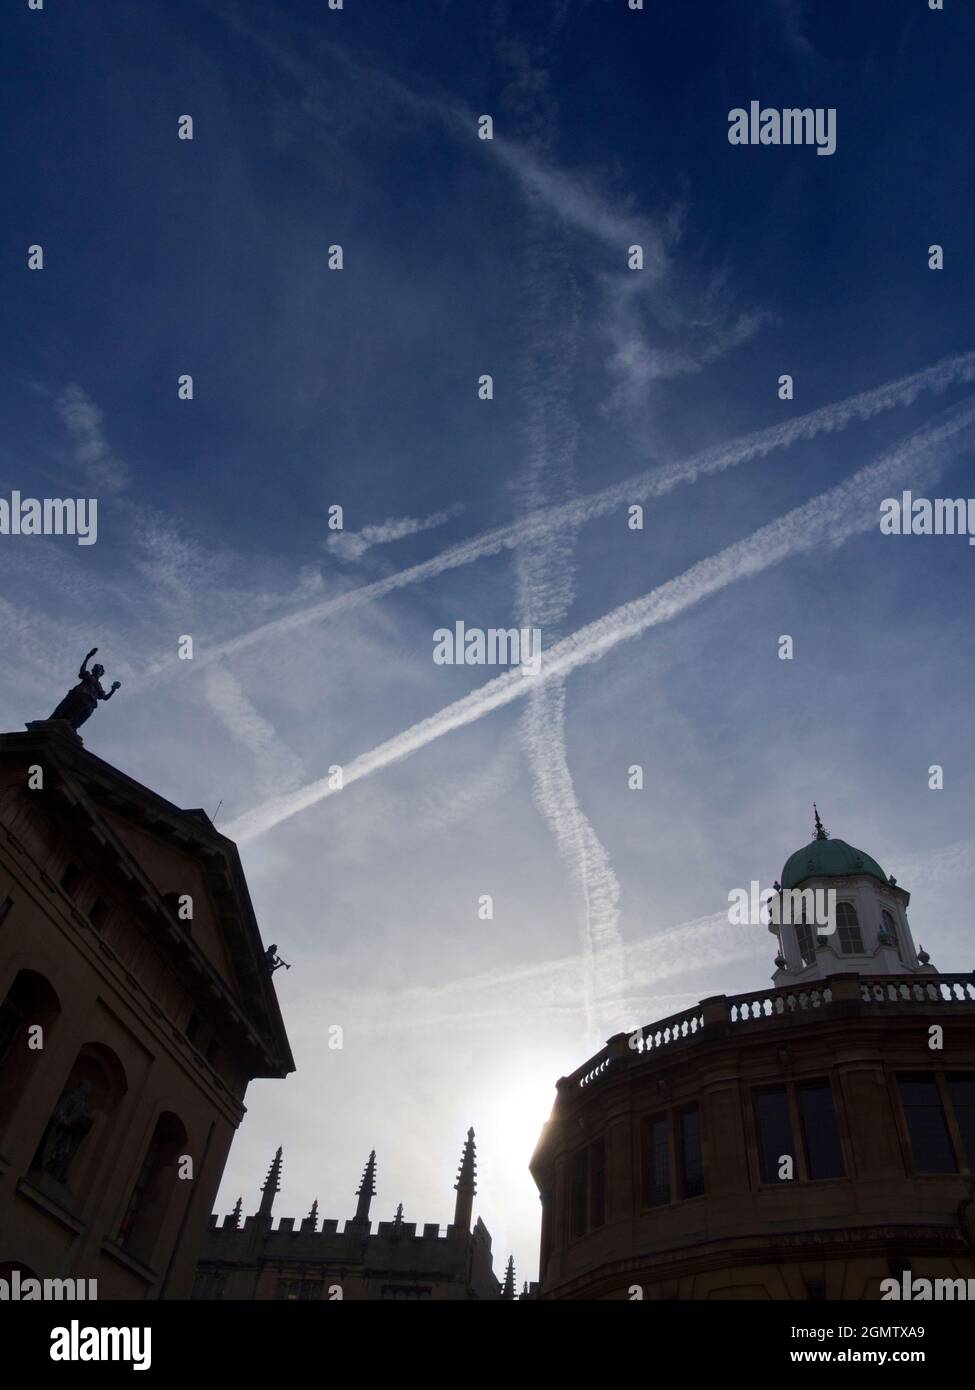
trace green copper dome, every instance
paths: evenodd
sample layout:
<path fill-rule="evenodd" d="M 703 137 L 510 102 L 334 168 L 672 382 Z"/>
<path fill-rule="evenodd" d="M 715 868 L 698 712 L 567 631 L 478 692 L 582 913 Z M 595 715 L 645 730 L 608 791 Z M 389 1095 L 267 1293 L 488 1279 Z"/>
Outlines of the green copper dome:
<path fill-rule="evenodd" d="M 816 836 L 810 844 L 791 855 L 784 865 L 781 882 L 783 889 L 793 888 L 806 878 L 819 876 L 834 876 L 871 875 L 886 883 L 887 877 L 880 865 L 869 855 L 838 838 L 828 838 L 816 812 Z"/>

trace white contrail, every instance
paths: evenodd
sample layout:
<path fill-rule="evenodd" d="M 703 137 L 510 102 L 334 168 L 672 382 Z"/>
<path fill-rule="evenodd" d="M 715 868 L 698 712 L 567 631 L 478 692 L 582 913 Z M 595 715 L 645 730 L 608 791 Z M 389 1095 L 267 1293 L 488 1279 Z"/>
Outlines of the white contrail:
<path fill-rule="evenodd" d="M 656 588 L 643 598 L 626 603 L 556 644 L 544 656 L 538 676 L 523 675 L 520 667 L 509 671 L 345 765 L 343 777 L 344 786 L 411 755 L 434 740 L 528 694 L 536 681 L 560 680 L 580 666 L 596 661 L 622 642 L 671 619 L 739 579 L 759 573 L 788 557 L 820 547 L 835 547 L 854 534 L 878 526 L 880 499 L 890 490 L 909 483 L 916 488 L 928 482 L 961 445 L 960 435 L 975 422 L 975 404 L 969 399 L 936 424 L 917 431 L 875 463 L 858 470 L 850 478 Z M 335 792 L 327 776 L 243 814 L 226 829 L 229 836 L 247 841 Z"/>
<path fill-rule="evenodd" d="M 568 760 L 566 744 L 564 681 L 535 683 L 519 728 L 533 778 L 533 798 L 551 830 L 558 853 L 578 894 L 581 917 L 583 1011 L 587 1038 L 598 1035 L 603 1019 L 619 1010 L 623 985 L 623 942 L 618 923 L 620 886 L 607 853 L 580 805 Z M 572 408 L 572 366 L 577 352 L 579 333 L 578 293 L 563 255 L 559 254 L 534 208 L 525 263 L 533 310 L 528 315 L 529 332 L 519 373 L 528 411 L 523 429 L 527 455 L 520 483 L 520 496 L 534 510 L 575 492 L 573 461 L 579 429 Z M 515 566 L 518 621 L 524 628 L 539 628 L 550 641 L 557 635 L 574 598 L 574 552 L 578 527 L 547 531 L 517 551 Z"/>
<path fill-rule="evenodd" d="M 693 482 L 700 476 L 719 472 L 827 432 L 843 430 L 853 421 L 864 420 L 893 407 L 910 405 L 923 391 L 942 392 L 951 385 L 975 380 L 975 352 L 970 352 L 795 418 L 701 452 L 686 459 L 646 471 L 600 491 L 549 509 L 540 509 L 513 523 L 492 529 L 446 549 L 434 557 L 379 580 L 270 621 L 208 649 L 197 642 L 197 658 L 189 664 L 167 656 L 129 684 L 138 688 L 165 671 L 200 669 L 220 659 L 379 599 L 394 591 L 543 536 L 592 521 L 623 506 L 667 494 L 681 482 Z"/>
<path fill-rule="evenodd" d="M 565 680 L 528 681 L 532 685 L 522 726 L 534 777 L 534 799 L 551 828 L 559 853 L 581 893 L 584 917 L 582 938 L 583 1006 L 587 1035 L 591 1037 L 624 1009 L 623 939 L 619 926 L 620 885 L 608 853 L 580 805 L 567 757 L 565 730 Z"/>
<path fill-rule="evenodd" d="M 176 667 L 185 671 L 190 664 L 197 669 L 258 644 L 343 613 L 419 582 L 548 534 L 585 524 L 628 504 L 664 495 L 680 484 L 757 459 L 820 434 L 844 429 L 855 420 L 866 420 L 895 406 L 909 406 L 924 391 L 942 392 L 959 382 L 975 381 L 975 352 L 968 352 L 900 378 L 795 418 L 672 463 L 650 470 L 558 506 L 548 507 L 454 545 L 437 555 L 374 582 L 269 621 L 207 649 L 200 649 L 193 663 L 179 662 L 172 656 L 155 663 L 140 681 Z"/>

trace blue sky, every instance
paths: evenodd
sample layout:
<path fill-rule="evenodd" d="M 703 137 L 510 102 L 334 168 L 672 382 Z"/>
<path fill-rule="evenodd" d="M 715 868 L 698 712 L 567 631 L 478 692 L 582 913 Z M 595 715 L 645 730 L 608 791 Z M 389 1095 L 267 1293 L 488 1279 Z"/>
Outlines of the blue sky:
<path fill-rule="evenodd" d="M 650 1 L 642 14 L 615 0 L 525 5 L 354 0 L 282 3 L 48 4 L 6 14 L 2 50 L 6 192 L 0 259 L 6 330 L 0 388 L 0 494 L 98 496 L 99 543 L 80 548 L 69 538 L 0 537 L 0 624 L 8 669 L 0 699 L 6 729 L 50 712 L 92 644 L 123 690 L 84 730 L 87 747 L 181 805 L 204 805 L 238 839 L 263 931 L 295 968 L 275 976 L 299 1069 L 287 1082 L 254 1085 L 220 1198 L 250 1208 L 275 1146 L 286 1149 L 280 1214 L 346 1216 L 369 1148 L 380 1158 L 375 1217 L 448 1222 L 466 1126 L 478 1130 L 481 1215 L 522 1279 L 537 1269 L 537 1197 L 525 1166 L 556 1081 L 620 1027 L 664 1017 L 707 995 L 763 987 L 774 949 L 767 932 L 722 924 L 730 889 L 773 878 L 810 833 L 814 797 L 830 829 L 871 853 L 913 893 L 912 928 L 942 970 L 970 969 L 973 552 L 961 537 L 882 537 L 872 519 L 887 494 L 971 495 L 973 379 L 969 62 L 975 20 L 954 0 L 939 14 L 918 0 L 839 5 L 798 0 Z M 433 664 L 432 631 L 460 620 L 485 627 L 538 622 L 546 652 L 567 638 L 567 672 L 492 709 L 481 691 L 497 670 Z M 836 107 L 837 151 L 729 145 L 727 112 L 755 98 L 765 106 Z M 329 546 L 326 511 L 335 503 L 372 545 Z M 314 790 L 332 763 L 362 770 L 338 797 Z M 468 695 L 463 727 L 415 727 Z M 617 609 L 654 594 L 631 637 Z M 646 504 L 644 531 L 626 529 L 627 499 Z M 194 635 L 195 661 L 174 660 L 182 633 Z M 44 245 L 44 272 L 25 269 L 31 243 Z M 328 1023 L 345 1027 L 343 1051 L 326 1049 Z M 645 246 L 646 269 L 626 269 L 630 244 Z M 194 400 L 178 401 L 175 380 L 192 372 Z M 475 138 L 480 114 L 494 116 L 495 140 Z M 645 766 L 644 791 L 626 788 L 630 764 Z M 778 399 L 779 374 L 795 376 L 795 400 Z M 928 790 L 930 764 L 945 766 L 944 791 Z M 945 270 L 928 269 L 930 244 L 945 246 Z M 795 638 L 795 661 L 777 659 L 782 633 Z M 477 919 L 479 895 L 494 896 L 494 920 Z M 494 400 L 477 399 L 480 374 L 494 376 Z M 182 114 L 193 115 L 194 141 L 176 139 Z M 332 244 L 344 247 L 344 270 L 327 269 Z M 731 447 L 765 430 L 759 450 Z M 791 443 L 788 426 L 819 411 Z"/>

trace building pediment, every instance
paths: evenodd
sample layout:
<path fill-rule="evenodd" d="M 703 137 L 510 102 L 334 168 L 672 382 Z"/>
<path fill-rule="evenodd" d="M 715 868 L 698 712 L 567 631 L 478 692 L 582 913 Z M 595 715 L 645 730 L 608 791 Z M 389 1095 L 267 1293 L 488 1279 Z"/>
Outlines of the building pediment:
<path fill-rule="evenodd" d="M 26 766 L 40 763 L 61 821 L 87 840 L 93 856 L 105 862 L 112 876 L 150 923 L 154 945 L 194 977 L 209 1006 L 227 1009 L 262 1062 L 255 1075 L 283 1076 L 295 1069 L 236 845 L 217 831 L 203 810 L 179 808 L 90 752 L 70 729 L 43 722 L 24 734 L 0 734 L 0 760 L 22 763 Z M 179 920 L 178 899 L 184 895 L 192 900 L 192 922 Z"/>

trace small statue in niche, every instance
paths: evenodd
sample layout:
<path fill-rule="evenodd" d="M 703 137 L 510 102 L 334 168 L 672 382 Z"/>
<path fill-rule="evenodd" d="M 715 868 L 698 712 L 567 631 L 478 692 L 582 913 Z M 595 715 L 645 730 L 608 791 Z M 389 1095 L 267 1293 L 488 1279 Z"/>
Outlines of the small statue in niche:
<path fill-rule="evenodd" d="M 55 1108 L 38 1150 L 38 1166 L 62 1185 L 66 1182 L 70 1165 L 93 1124 L 93 1116 L 90 1103 L 91 1081 L 84 1079 L 77 1085 L 64 1091 Z"/>

